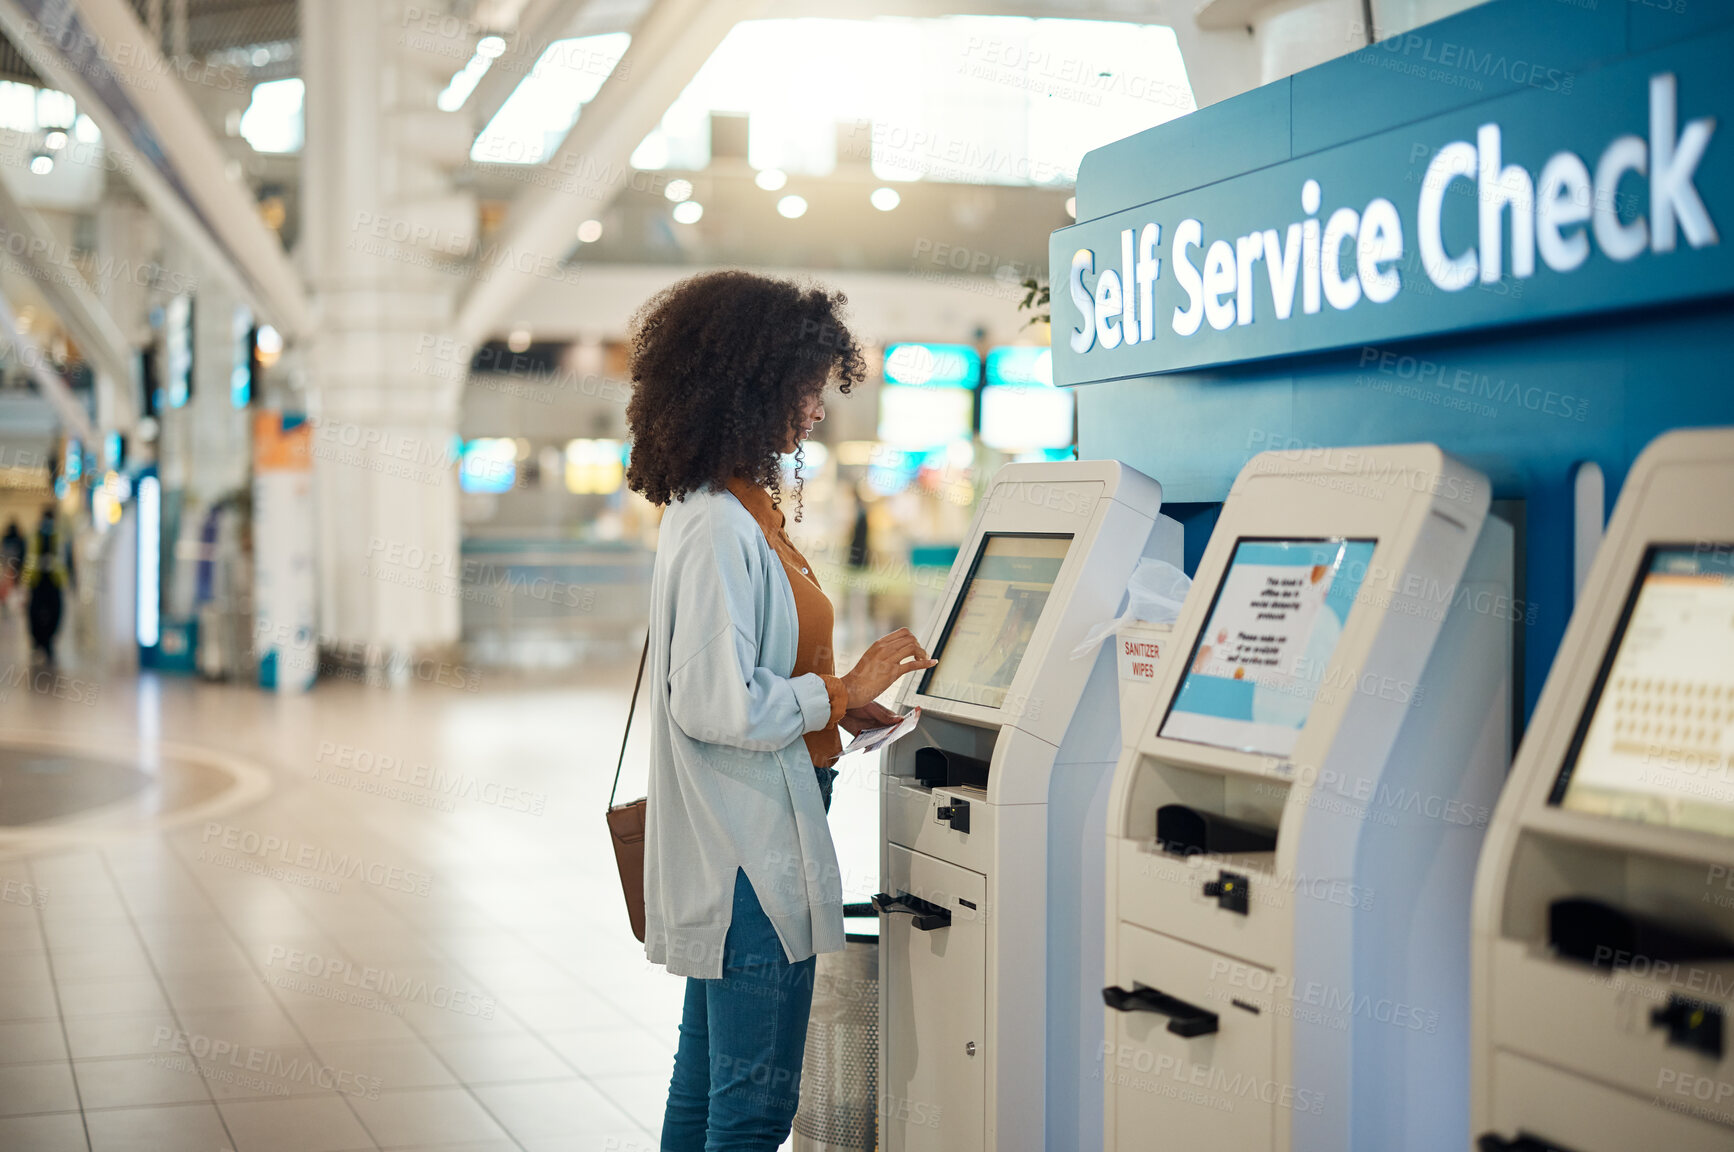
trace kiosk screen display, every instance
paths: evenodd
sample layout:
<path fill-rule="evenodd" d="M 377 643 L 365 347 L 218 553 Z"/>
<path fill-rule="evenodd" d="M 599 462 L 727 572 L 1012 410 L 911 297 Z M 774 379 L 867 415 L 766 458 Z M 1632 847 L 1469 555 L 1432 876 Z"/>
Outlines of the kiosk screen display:
<path fill-rule="evenodd" d="M 1349 539 L 1291 540 L 1242 539 L 1222 580 L 1182 682 L 1159 733 L 1164 737 L 1266 755 L 1287 756 L 1298 739 L 1373 555 L 1377 541 Z"/>
<path fill-rule="evenodd" d="M 951 618 L 935 649 L 938 664 L 927 672 L 920 691 L 929 696 L 993 708 L 1001 707 L 1074 538 L 1070 535 L 988 534 L 980 547 Z"/>
<path fill-rule="evenodd" d="M 1645 558 L 1551 800 L 1571 810 L 1734 837 L 1734 544 L 1651 547 Z"/>

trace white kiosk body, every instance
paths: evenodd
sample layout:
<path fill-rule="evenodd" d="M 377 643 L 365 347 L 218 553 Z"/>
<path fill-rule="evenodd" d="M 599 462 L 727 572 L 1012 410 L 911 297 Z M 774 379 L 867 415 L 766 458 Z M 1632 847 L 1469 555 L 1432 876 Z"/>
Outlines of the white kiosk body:
<path fill-rule="evenodd" d="M 1467 1146 L 1469 907 L 1477 851 L 1509 759 L 1512 529 L 1488 514 L 1488 480 L 1430 444 L 1258 455 L 1240 473 L 1225 504 L 1160 668 L 1153 708 L 1118 766 L 1109 808 L 1106 1030 L 1092 1070 L 1104 1082 L 1105 1148 L 1122 1152 L 1165 1146 L 1195 1152 L 1394 1152 Z"/>
<path fill-rule="evenodd" d="M 1473 1133 L 1484 1152 L 1725 1151 L 1734 1147 L 1734 1059 L 1726 1023 L 1734 1008 L 1734 429 L 1674 432 L 1655 440 L 1636 460 L 1589 573 L 1489 830 L 1474 896 Z"/>
<path fill-rule="evenodd" d="M 1047 1148 L 1049 1066 L 1068 1072 L 1052 1089 L 1061 1114 L 1095 1106 L 1094 1093 L 1079 1104 L 1075 1071 L 1099 1033 L 1096 1010 L 1084 1014 L 1085 994 L 1098 995 L 1102 958 L 1081 909 L 1102 891 L 1103 815 L 1119 738 L 1115 663 L 1107 644 L 1080 660 L 1071 654 L 1093 626 L 1116 616 L 1135 565 L 1146 556 L 1180 564 L 1183 534 L 1178 523 L 1161 515 L 1158 483 L 1115 461 L 1008 464 L 994 478 L 954 566 L 940 611 L 923 640 L 939 664 L 905 683 L 898 705 L 922 707 L 920 726 L 888 750 L 882 779 L 880 1030 L 880 1146 L 890 1152 L 977 1152 Z"/>

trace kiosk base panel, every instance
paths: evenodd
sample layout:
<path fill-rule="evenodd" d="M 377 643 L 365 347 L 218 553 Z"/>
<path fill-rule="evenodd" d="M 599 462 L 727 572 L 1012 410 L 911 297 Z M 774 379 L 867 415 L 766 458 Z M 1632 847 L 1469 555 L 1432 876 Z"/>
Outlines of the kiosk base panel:
<path fill-rule="evenodd" d="M 1634 1152 L 1639 1149 L 1665 1149 L 1669 1152 L 1727 1152 L 1734 1144 L 1734 1100 L 1717 1098 L 1713 1087 L 1707 1099 L 1699 1099 L 1697 1077 L 1673 1078 L 1650 1095 L 1631 1094 L 1503 1051 L 1495 1056 L 1494 1073 L 1498 1087 L 1493 1109 L 1496 1135 L 1509 1139 L 1521 1132 L 1572 1152 Z"/>
<path fill-rule="evenodd" d="M 881 989 L 893 1011 L 884 1037 L 886 1096 L 881 1100 L 883 1144 L 887 1152 L 981 1152 L 985 1146 L 987 1048 L 986 1023 L 986 944 L 982 912 L 988 908 L 985 876 L 893 844 L 889 849 L 888 890 L 894 895 L 906 894 L 950 910 L 950 925 L 922 932 L 908 915 L 884 916 Z"/>
<path fill-rule="evenodd" d="M 1146 987 L 1219 1015 L 1215 1032 L 1188 1039 L 1169 1030 L 1170 1017 L 1149 1011 L 1108 1011 L 1103 1069 L 1109 1110 L 1109 1139 L 1115 1152 L 1127 1152 L 1159 1146 L 1198 1152 L 1253 1152 L 1273 1146 L 1273 1106 L 1284 1101 L 1283 1092 L 1272 1082 L 1275 1008 L 1269 993 L 1270 972 L 1154 932 L 1123 924 L 1119 931 L 1117 970 L 1122 988 Z M 1262 985 L 1263 996 L 1246 991 L 1245 985 Z M 1234 1005 L 1238 998 L 1258 1011 Z"/>

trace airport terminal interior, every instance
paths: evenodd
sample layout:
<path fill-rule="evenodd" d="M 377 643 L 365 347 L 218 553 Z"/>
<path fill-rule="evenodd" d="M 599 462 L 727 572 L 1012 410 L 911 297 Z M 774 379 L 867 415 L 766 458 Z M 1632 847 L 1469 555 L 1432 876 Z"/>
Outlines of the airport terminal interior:
<path fill-rule="evenodd" d="M 1734 4 L 1669 0 L 0 0 L 0 1152 L 1605 1152 L 1734 1151 L 1734 399 L 1725 381 L 1734 323 Z"/>

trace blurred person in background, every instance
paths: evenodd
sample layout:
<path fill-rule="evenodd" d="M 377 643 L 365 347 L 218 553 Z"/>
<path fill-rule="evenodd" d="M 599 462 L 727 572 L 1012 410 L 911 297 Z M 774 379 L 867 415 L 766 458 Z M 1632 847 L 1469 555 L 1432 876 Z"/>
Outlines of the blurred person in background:
<path fill-rule="evenodd" d="M 54 663 L 54 641 L 62 620 L 65 590 L 71 585 L 72 569 L 69 548 L 60 530 L 54 508 L 51 504 L 45 508 L 35 534 L 35 548 L 26 568 L 25 582 L 28 589 L 27 616 L 34 656 L 50 666 Z"/>
<path fill-rule="evenodd" d="M 854 500 L 854 513 L 847 559 L 849 568 L 856 571 L 866 570 L 871 564 L 870 525 L 864 483 L 858 481 L 851 489 Z"/>
<path fill-rule="evenodd" d="M 832 606 L 784 530 L 781 456 L 795 454 L 824 414 L 823 392 L 831 381 L 844 393 L 867 375 L 863 353 L 841 318 L 843 295 L 740 271 L 720 271 L 681 281 L 649 300 L 634 318 L 630 370 L 634 391 L 626 413 L 633 443 L 628 485 L 655 505 L 666 506 L 655 561 L 648 652 L 652 743 L 645 852 L 646 953 L 688 984 L 661 1139 L 664 1152 L 774 1152 L 788 1136 L 797 1105 L 816 954 L 844 948 L 841 876 L 826 816 L 841 736 L 896 719 L 874 700 L 905 673 L 933 665 L 907 629 L 879 638 L 842 677 L 834 673 Z M 802 482 L 797 468 L 793 496 L 799 521 Z"/>
<path fill-rule="evenodd" d="M 12 518 L 4 534 L 0 539 L 0 615 L 9 612 L 11 596 L 23 573 L 28 546 L 17 520 Z"/>

